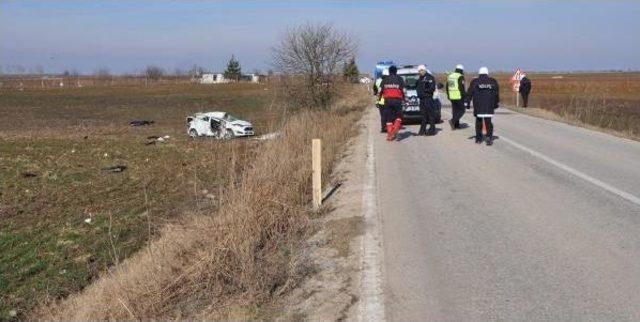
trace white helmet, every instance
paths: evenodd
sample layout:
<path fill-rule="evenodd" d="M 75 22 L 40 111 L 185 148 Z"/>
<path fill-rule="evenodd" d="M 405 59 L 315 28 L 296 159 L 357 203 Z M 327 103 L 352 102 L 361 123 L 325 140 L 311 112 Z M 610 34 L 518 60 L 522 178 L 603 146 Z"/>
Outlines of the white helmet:
<path fill-rule="evenodd" d="M 425 65 L 422 64 L 418 66 L 418 71 L 427 71 L 427 69 Z"/>
<path fill-rule="evenodd" d="M 389 76 L 389 70 L 390 69 L 386 68 L 384 70 L 383 68 L 382 75 L 385 76 Z"/>
<path fill-rule="evenodd" d="M 456 64 L 456 69 L 464 70 L 464 66 L 462 64 L 458 64 L 457 66 Z"/>
<path fill-rule="evenodd" d="M 479 70 L 479 75 L 488 75 L 489 73 L 489 71 L 487 67 L 481 67 Z"/>

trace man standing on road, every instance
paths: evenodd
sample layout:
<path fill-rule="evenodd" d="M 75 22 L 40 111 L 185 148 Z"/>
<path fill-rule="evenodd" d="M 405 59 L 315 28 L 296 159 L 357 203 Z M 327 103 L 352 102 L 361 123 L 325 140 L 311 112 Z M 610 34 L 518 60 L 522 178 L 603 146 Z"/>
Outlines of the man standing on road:
<path fill-rule="evenodd" d="M 446 90 L 448 97 L 452 104 L 452 118 L 449 122 L 452 130 L 459 129 L 460 127 L 460 120 L 465 112 L 465 98 L 466 94 L 465 90 L 464 67 L 459 63 L 456 67 L 455 72 L 449 75 L 447 79 Z"/>
<path fill-rule="evenodd" d="M 429 73 L 428 73 L 425 65 L 419 65 L 418 70 L 420 75 L 417 82 L 416 87 L 417 94 L 420 101 L 420 110 L 422 118 L 421 125 L 418 135 L 424 135 L 431 136 L 436 134 L 435 123 L 436 119 L 435 106 L 433 96 L 436 89 L 436 79 Z M 426 127 L 428 121 L 430 130 L 426 131 Z"/>
<path fill-rule="evenodd" d="M 401 127 L 402 109 L 402 104 L 404 100 L 404 91 L 405 85 L 403 79 L 397 75 L 397 66 L 389 66 L 389 76 L 382 80 L 380 87 L 381 89 L 379 94 L 379 98 L 384 99 L 384 103 L 383 112 L 386 125 L 387 135 L 387 140 L 390 141 L 395 140 L 398 133 Z"/>
<path fill-rule="evenodd" d="M 499 86 L 497 81 L 489 76 L 488 68 L 482 67 L 480 68 L 478 78 L 473 79 L 469 87 L 469 90 L 467 98 L 467 104 L 472 101 L 474 110 L 474 115 L 476 118 L 476 133 L 475 142 L 479 144 L 482 142 L 483 128 L 486 128 L 487 142 L 489 146 L 493 144 L 493 129 L 492 118 L 494 114 L 494 110 L 499 107 Z"/>
<path fill-rule="evenodd" d="M 528 78 L 525 73 L 520 81 L 519 92 L 523 99 L 523 106 L 525 109 L 528 105 L 528 102 L 529 94 L 531 90 L 531 82 L 529 78 Z"/>
<path fill-rule="evenodd" d="M 379 98 L 376 102 L 376 107 L 378 108 L 380 116 L 381 124 L 381 133 L 385 133 L 386 131 L 385 125 L 386 125 L 383 113 L 383 109 L 385 102 L 384 103 L 384 98 Z M 382 76 L 375 81 L 373 89 L 374 93 L 374 95 L 378 96 L 381 89 L 381 84 L 383 79 L 385 79 L 389 74 L 389 70 L 385 68 L 382 72 Z"/>

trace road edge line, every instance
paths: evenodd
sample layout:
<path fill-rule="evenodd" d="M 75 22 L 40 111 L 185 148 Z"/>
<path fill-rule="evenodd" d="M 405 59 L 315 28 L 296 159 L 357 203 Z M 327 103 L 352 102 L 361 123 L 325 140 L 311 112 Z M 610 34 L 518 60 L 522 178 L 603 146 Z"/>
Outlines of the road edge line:
<path fill-rule="evenodd" d="M 376 182 L 375 163 L 374 144 L 372 132 L 371 122 L 367 122 L 367 148 L 365 164 L 365 173 L 366 177 L 363 181 L 363 195 L 362 199 L 365 225 L 365 234 L 362 241 L 362 261 L 361 294 L 359 312 L 359 321 L 385 321 L 385 316 L 384 301 L 382 287 L 383 276 L 382 257 L 383 259 L 382 239 L 380 231 L 380 223 L 376 197 Z"/>

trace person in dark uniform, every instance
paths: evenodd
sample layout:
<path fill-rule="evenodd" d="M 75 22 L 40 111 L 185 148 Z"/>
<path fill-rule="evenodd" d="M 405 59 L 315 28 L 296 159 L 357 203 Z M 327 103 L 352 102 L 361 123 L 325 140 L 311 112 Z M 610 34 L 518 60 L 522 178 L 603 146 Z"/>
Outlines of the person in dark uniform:
<path fill-rule="evenodd" d="M 499 86 L 497 81 L 493 78 L 489 77 L 489 73 L 486 67 L 480 68 L 478 78 L 473 79 L 469 87 L 467 99 L 467 104 L 473 101 L 473 112 L 476 119 L 476 131 L 475 142 L 479 144 L 482 143 L 483 127 L 486 127 L 487 143 L 489 146 L 493 144 L 493 126 L 492 119 L 494 115 L 494 110 L 499 107 Z"/>
<path fill-rule="evenodd" d="M 520 81 L 519 92 L 523 99 L 523 107 L 528 107 L 528 103 L 529 95 L 531 91 L 531 82 L 529 78 L 525 74 L 521 80 Z"/>
<path fill-rule="evenodd" d="M 436 87 L 436 81 L 432 74 L 427 72 L 426 66 L 420 65 L 418 69 L 420 75 L 417 81 L 416 87 L 417 95 L 420 101 L 420 111 L 422 115 L 420 130 L 419 129 L 418 135 L 426 135 L 431 136 L 436 134 L 435 123 L 436 119 L 435 104 L 433 97 Z M 426 127 L 428 121 L 429 125 L 429 129 L 427 132 Z"/>
<path fill-rule="evenodd" d="M 452 118 L 449 122 L 452 130 L 460 129 L 460 120 L 465 112 L 465 100 L 466 94 L 465 90 L 464 67 L 460 64 L 456 66 L 455 72 L 451 74 L 447 77 L 446 90 L 448 98 L 451 102 L 452 106 Z"/>
<path fill-rule="evenodd" d="M 402 78 L 397 75 L 397 66 L 389 66 L 389 75 L 381 82 L 380 89 L 379 98 L 383 98 L 384 100 L 383 114 L 385 118 L 387 134 L 387 140 L 390 141 L 395 140 L 398 133 L 401 127 L 402 113 L 402 106 L 404 99 L 404 92 L 405 84 Z"/>

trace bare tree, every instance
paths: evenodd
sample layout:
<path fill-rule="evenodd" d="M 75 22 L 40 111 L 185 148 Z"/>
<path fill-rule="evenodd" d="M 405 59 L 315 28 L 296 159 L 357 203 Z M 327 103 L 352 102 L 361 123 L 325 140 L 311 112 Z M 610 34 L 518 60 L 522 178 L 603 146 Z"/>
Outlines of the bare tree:
<path fill-rule="evenodd" d="M 336 30 L 329 24 L 314 24 L 308 23 L 288 30 L 281 39 L 278 45 L 272 49 L 273 53 L 273 66 L 280 72 L 287 77 L 287 81 L 292 82 L 285 87 L 292 92 L 289 93 L 296 103 L 313 107 L 328 107 L 335 96 L 337 90 L 335 84 L 339 77 L 336 77 L 340 72 L 343 65 L 356 54 L 357 48 L 356 42 L 347 34 Z"/>
<path fill-rule="evenodd" d="M 164 74 L 164 70 L 157 66 L 151 65 L 146 67 L 145 73 L 148 78 L 152 80 L 157 80 L 161 78 Z"/>

